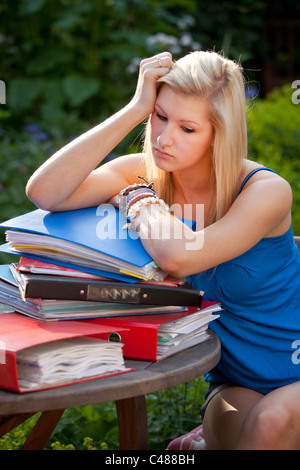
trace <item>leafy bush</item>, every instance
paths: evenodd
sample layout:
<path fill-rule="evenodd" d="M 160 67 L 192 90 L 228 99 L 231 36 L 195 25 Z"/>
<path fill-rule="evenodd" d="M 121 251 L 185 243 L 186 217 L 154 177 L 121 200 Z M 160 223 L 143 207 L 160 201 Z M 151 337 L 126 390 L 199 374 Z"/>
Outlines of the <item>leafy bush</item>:
<path fill-rule="evenodd" d="M 71 115 L 75 118 L 95 123 L 103 119 L 127 102 L 134 90 L 138 59 L 168 49 L 176 58 L 194 49 L 213 49 L 224 52 L 226 56 L 241 61 L 253 79 L 259 79 L 259 75 L 253 71 L 260 67 L 267 47 L 263 40 L 263 28 L 270 13 L 267 0 L 241 0 L 237 3 L 186 0 L 100 0 L 20 0 L 16 2 L 2 2 L 0 9 L 2 21 L 0 38 L 1 78 L 7 85 L 7 103 L 13 123 L 30 120 L 41 123 L 48 128 L 59 125 Z M 290 0 L 286 0 L 284 7 L 287 11 L 298 13 L 300 8 Z M 280 15 L 282 7 L 275 4 L 272 9 L 272 15 Z"/>
<path fill-rule="evenodd" d="M 34 205 L 26 198 L 25 191 L 25 185 L 30 175 L 50 154 L 52 146 L 49 140 L 49 136 L 38 127 L 34 125 L 21 132 L 10 129 L 6 130 L 5 126 L 0 129 L 2 131 L 0 151 L 0 166 L 1 170 L 0 177 L 0 213 L 1 221 L 32 209 Z"/>
<path fill-rule="evenodd" d="M 295 235 L 300 234 L 300 154 L 299 150 L 300 134 L 300 105 L 292 103 L 292 96 L 294 91 L 289 84 L 281 88 L 273 90 L 266 99 L 255 101 L 253 105 L 249 107 L 248 118 L 249 148 L 249 159 L 257 161 L 273 169 L 289 182 L 293 191 L 293 203 L 292 216 L 293 230 Z"/>
<path fill-rule="evenodd" d="M 85 120 L 95 123 L 101 121 L 128 101 L 134 90 L 137 70 L 137 59 L 170 48 L 180 54 L 186 53 L 191 47 L 201 47 L 186 30 L 191 27 L 186 18 L 191 18 L 197 7 L 195 0 L 186 3 L 181 0 L 173 0 L 169 2 L 158 2 L 154 0 L 105 0 L 101 1 L 89 0 L 20 0 L 17 6 L 11 1 L 1 8 L 3 26 L 0 39 L 0 51 L 3 79 L 7 86 L 7 104 L 14 122 L 27 122 L 28 115 L 36 122 L 43 123 L 47 128 L 58 127 L 71 115 L 75 119 Z"/>
<path fill-rule="evenodd" d="M 208 386 L 204 381 L 203 376 L 185 384 L 152 394 L 149 394 L 146 398 L 148 413 L 149 439 L 149 448 L 159 450 L 166 449 L 166 447 L 171 440 L 193 429 L 201 423 L 201 419 L 199 413 L 200 406 L 204 401 Z"/>

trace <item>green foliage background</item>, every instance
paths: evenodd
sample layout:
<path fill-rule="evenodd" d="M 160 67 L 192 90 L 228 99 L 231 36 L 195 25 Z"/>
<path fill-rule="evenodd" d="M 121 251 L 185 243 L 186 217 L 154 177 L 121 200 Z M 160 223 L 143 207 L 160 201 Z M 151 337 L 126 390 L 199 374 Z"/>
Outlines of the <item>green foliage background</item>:
<path fill-rule="evenodd" d="M 299 152 L 300 132 L 300 104 L 294 104 L 292 100 L 295 89 L 291 87 L 291 84 L 287 84 L 280 89 L 273 90 L 266 99 L 254 101 L 254 103 L 249 103 L 248 116 L 248 155 L 249 159 L 257 161 L 273 169 L 290 183 L 293 191 L 292 220 L 294 235 L 300 234 L 300 156 Z"/>
<path fill-rule="evenodd" d="M 42 121 L 43 125 L 57 133 L 60 126 L 63 134 L 69 122 L 73 128 L 75 119 L 87 120 L 89 124 L 102 120 L 127 101 L 134 90 L 137 59 L 168 49 L 177 57 L 194 48 L 215 48 L 236 59 L 240 59 L 245 65 L 250 67 L 254 58 L 257 67 L 258 53 L 267 2 L 259 0 L 244 0 L 238 3 L 185 0 L 21 0 L 2 2 L 0 8 L 1 22 L 0 58 L 2 79 L 7 83 L 7 101 L 13 121 Z"/>
<path fill-rule="evenodd" d="M 87 129 L 101 121 L 125 105 L 134 93 L 140 59 L 165 50 L 171 51 L 175 59 L 193 49 L 214 49 L 242 63 L 250 83 L 250 91 L 260 84 L 263 61 L 271 46 L 263 41 L 262 32 L 266 20 L 270 15 L 269 2 L 261 0 L 243 0 L 239 2 L 200 0 L 7 0 L 0 3 L 0 79 L 6 83 L 6 103 L 0 106 L 0 221 L 34 209 L 33 204 L 27 200 L 24 190 L 28 178 L 41 163 L 63 145 Z M 300 106 L 293 103 L 291 98 L 294 91 L 290 83 L 263 98 L 259 97 L 248 100 L 249 157 L 274 169 L 290 182 L 294 193 L 293 216 L 293 232 L 300 235 L 300 164 L 298 152 L 300 128 Z M 199 423 L 199 406 L 203 401 L 207 387 L 202 378 L 185 385 L 147 396 L 150 449 L 163 449 L 172 438 L 193 428 Z M 66 410 L 48 445 L 47 449 L 118 449 L 118 436 L 116 412 L 112 403 Z M 0 449 L 18 449 L 37 417 L 35 417 L 0 440 Z M 138 126 L 115 150 L 108 158 L 134 151 L 139 147 L 142 128 Z M 285 0 L 284 7 L 278 2 L 272 5 L 272 15 L 276 17 L 299 15 L 300 6 L 291 0 Z M 8 257 L 0 255 L 0 262 L 10 262 Z M 4 242 L 4 234 L 0 233 L 0 242 Z"/>

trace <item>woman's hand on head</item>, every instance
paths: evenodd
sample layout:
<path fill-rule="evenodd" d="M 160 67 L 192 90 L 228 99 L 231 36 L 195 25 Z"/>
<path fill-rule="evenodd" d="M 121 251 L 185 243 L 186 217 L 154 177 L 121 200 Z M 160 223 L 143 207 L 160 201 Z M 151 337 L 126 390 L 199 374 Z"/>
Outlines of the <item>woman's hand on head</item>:
<path fill-rule="evenodd" d="M 172 56 L 169 52 L 164 52 L 150 58 L 144 59 L 140 62 L 139 76 L 136 91 L 132 102 L 138 107 L 144 115 L 143 120 L 153 112 L 157 95 L 157 89 L 156 84 L 157 80 L 168 73 L 173 65 Z"/>

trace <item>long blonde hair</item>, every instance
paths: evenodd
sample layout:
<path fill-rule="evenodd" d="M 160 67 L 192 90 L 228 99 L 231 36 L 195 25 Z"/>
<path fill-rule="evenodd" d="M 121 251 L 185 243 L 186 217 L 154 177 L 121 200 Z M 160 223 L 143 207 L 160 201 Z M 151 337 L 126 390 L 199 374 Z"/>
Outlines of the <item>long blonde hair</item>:
<path fill-rule="evenodd" d="M 234 61 L 224 58 L 221 54 L 214 52 L 197 51 L 189 54 L 177 61 L 168 74 L 157 81 L 158 90 L 163 84 L 169 85 L 174 91 L 188 95 L 195 95 L 208 100 L 210 107 L 210 118 L 214 131 L 214 144 L 212 153 L 213 169 L 212 177 L 215 185 L 215 197 L 211 209 L 208 223 L 212 223 L 225 215 L 232 203 L 237 187 L 237 183 L 242 167 L 243 159 L 247 157 L 247 134 L 245 96 L 245 83 L 241 66 Z M 160 197 L 170 204 L 174 203 L 173 194 L 172 174 L 159 169 L 154 163 L 151 151 L 150 136 L 150 118 L 145 131 L 144 148 L 146 155 L 147 176 L 151 181 L 155 181 L 155 187 Z"/>

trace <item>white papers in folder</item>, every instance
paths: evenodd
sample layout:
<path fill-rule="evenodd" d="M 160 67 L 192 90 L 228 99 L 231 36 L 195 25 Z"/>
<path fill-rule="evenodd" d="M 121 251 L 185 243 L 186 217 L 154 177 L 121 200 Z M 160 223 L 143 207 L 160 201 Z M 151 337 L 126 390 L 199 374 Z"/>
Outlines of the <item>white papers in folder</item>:
<path fill-rule="evenodd" d="M 65 240 L 58 239 L 54 237 L 27 232 L 8 230 L 6 233 L 6 239 L 10 248 L 18 253 L 34 256 L 44 257 L 56 261 L 60 261 L 85 267 L 115 273 L 125 273 L 146 280 L 156 276 L 159 281 L 167 275 L 152 262 L 140 267 L 88 247 Z"/>
<path fill-rule="evenodd" d="M 166 334 L 186 334 L 194 331 L 211 321 L 213 321 L 220 316 L 214 313 L 221 312 L 222 308 L 219 303 L 205 308 L 196 312 L 173 321 L 162 324 L 159 328 L 159 335 Z"/>
<path fill-rule="evenodd" d="M 122 371 L 127 371 L 124 362 L 122 350 L 122 343 L 112 342 L 99 339 L 78 337 L 42 344 L 25 349 L 17 353 L 17 364 L 20 387 L 24 390 L 28 390 L 78 381 L 111 374 Z"/>
<path fill-rule="evenodd" d="M 221 312 L 222 308 L 219 304 L 215 304 L 192 314 L 173 321 L 162 324 L 158 329 L 157 356 L 160 359 L 169 355 L 200 343 L 208 339 L 209 335 L 207 331 L 209 323 L 210 323 L 221 316 L 215 313 Z"/>

